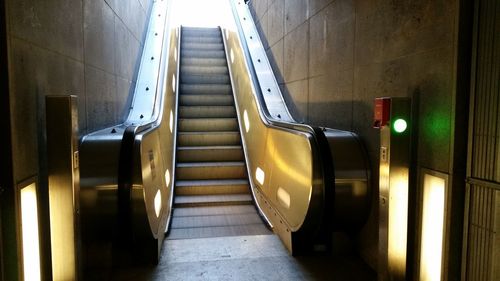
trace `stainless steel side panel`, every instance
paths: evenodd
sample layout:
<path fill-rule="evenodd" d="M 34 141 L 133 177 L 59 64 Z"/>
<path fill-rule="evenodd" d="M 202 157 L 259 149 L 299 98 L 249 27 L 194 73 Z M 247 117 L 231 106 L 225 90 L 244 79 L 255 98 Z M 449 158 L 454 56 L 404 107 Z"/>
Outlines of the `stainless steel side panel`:
<path fill-rule="evenodd" d="M 108 267 L 122 259 L 122 253 L 132 254 L 127 262 L 140 263 L 157 261 L 170 216 L 172 201 L 172 183 L 174 179 L 175 157 L 175 140 L 177 101 L 175 79 L 178 69 L 178 30 L 169 26 L 170 1 L 154 1 L 136 88 L 129 117 L 123 124 L 92 133 L 82 139 L 80 147 L 81 173 L 81 189 L 80 196 L 82 241 L 85 267 Z M 132 137 L 129 150 L 125 149 L 124 137 Z"/>

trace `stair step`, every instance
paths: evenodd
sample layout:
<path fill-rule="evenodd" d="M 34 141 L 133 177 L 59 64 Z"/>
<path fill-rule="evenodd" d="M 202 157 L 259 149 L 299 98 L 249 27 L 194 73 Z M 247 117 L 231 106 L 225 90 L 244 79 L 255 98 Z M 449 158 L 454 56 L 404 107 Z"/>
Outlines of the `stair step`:
<path fill-rule="evenodd" d="M 209 50 L 182 50 L 181 53 L 181 57 L 182 59 L 186 57 L 193 58 L 226 58 L 225 56 L 225 52 L 222 50 L 213 51 Z"/>
<path fill-rule="evenodd" d="M 210 94 L 202 95 L 185 95 L 183 94 L 179 96 L 179 105 L 186 106 L 215 106 L 234 105 L 233 95 L 214 95 Z"/>
<path fill-rule="evenodd" d="M 191 118 L 187 119 L 181 118 L 183 119 L 179 119 L 179 126 L 178 130 L 182 132 L 189 132 L 198 131 L 196 132 L 205 131 L 234 131 L 238 130 L 238 123 L 236 118 Z"/>
<path fill-rule="evenodd" d="M 221 34 L 220 29 L 202 29 L 204 30 L 199 29 L 195 29 L 189 28 L 190 29 L 184 28 L 182 28 L 182 35 L 187 37 L 191 36 L 200 37 L 219 37 L 223 36 Z"/>
<path fill-rule="evenodd" d="M 232 92 L 231 85 L 229 84 L 180 84 L 180 92 L 183 94 L 188 94 L 199 95 L 203 94 L 208 95 L 230 95 Z"/>
<path fill-rule="evenodd" d="M 225 215 L 203 216 L 177 217 L 173 217 L 171 226 L 173 229 L 180 228 L 207 227 L 233 226 L 242 225 L 257 224 L 262 222 L 261 219 L 257 213 L 251 214 L 235 214 Z"/>
<path fill-rule="evenodd" d="M 228 206 L 212 206 L 194 207 L 190 207 L 176 208 L 173 212 L 173 216 L 178 217 L 201 216 L 221 215 L 228 214 L 247 214 L 256 213 L 255 206 L 251 205 L 230 205 Z"/>
<path fill-rule="evenodd" d="M 203 206 L 216 206 L 239 205 L 252 205 L 252 198 L 250 194 L 225 194 L 223 195 L 181 195 L 175 196 L 174 201 L 174 208 L 188 207 Z"/>
<path fill-rule="evenodd" d="M 226 66 L 215 66 L 203 65 L 199 66 L 193 65 L 186 65 L 181 67 L 180 71 L 182 76 L 183 75 L 206 75 L 221 74 L 228 75 L 228 67 Z"/>
<path fill-rule="evenodd" d="M 205 36 L 201 37 L 202 36 L 194 36 L 183 34 L 181 37 L 181 44 L 186 43 L 222 43 L 222 37 L 220 36 L 208 36 L 210 37 Z"/>
<path fill-rule="evenodd" d="M 177 162 L 198 162 L 221 161 L 244 161 L 243 151 L 241 146 L 189 146 L 185 147 L 177 147 Z"/>
<path fill-rule="evenodd" d="M 222 50 L 224 49 L 224 45 L 222 43 L 200 42 L 182 42 L 181 45 L 181 49 L 184 50 Z"/>
<path fill-rule="evenodd" d="M 185 66 L 227 66 L 226 59 L 224 58 L 192 58 L 186 57 L 181 60 L 181 68 Z"/>
<path fill-rule="evenodd" d="M 179 118 L 215 118 L 219 117 L 226 118 L 230 118 L 228 117 L 235 118 L 236 116 L 236 110 L 234 106 L 179 106 Z"/>
<path fill-rule="evenodd" d="M 230 78 L 228 74 L 192 74 L 182 73 L 181 71 L 181 82 L 183 83 L 190 84 L 188 83 L 195 84 L 226 84 L 230 83 Z"/>
<path fill-rule="evenodd" d="M 194 180 L 217 179 L 243 179 L 247 177 L 244 162 L 197 162 L 181 163 L 177 163 L 176 168 L 176 180 Z"/>
<path fill-rule="evenodd" d="M 209 146 L 226 145 L 241 145 L 241 140 L 240 135 L 238 131 L 228 132 L 178 132 L 178 146 L 200 146 L 205 145 Z"/>
<path fill-rule="evenodd" d="M 220 194 L 241 194 L 250 192 L 248 180 L 244 179 L 230 179 L 228 180 L 180 180 L 176 181 L 175 186 L 175 195 L 197 195 Z"/>
<path fill-rule="evenodd" d="M 269 235 L 273 233 L 261 222 L 260 223 L 247 225 L 226 226 L 212 227 L 179 228 L 175 229 L 171 229 L 167 238 L 165 238 L 169 240 L 184 239 L 189 239 L 206 238 L 215 237 L 238 236 L 263 235 Z"/>

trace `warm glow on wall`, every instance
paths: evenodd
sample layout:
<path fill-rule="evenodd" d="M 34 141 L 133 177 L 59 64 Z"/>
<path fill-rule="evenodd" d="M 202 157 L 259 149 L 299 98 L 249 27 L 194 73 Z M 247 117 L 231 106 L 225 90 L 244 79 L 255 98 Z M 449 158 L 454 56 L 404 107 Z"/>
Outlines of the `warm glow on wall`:
<path fill-rule="evenodd" d="M 406 263 L 407 235 L 408 213 L 408 174 L 406 169 L 406 172 L 401 172 L 400 176 L 392 177 L 391 178 L 389 193 L 390 198 L 389 201 L 389 212 L 388 235 L 388 265 L 391 272 L 404 275 L 405 271 Z"/>
<path fill-rule="evenodd" d="M 21 212 L 22 230 L 23 252 L 24 276 L 24 281 L 41 280 L 40 271 L 39 235 L 38 226 L 37 203 L 36 186 L 35 182 L 21 189 Z"/>
<path fill-rule="evenodd" d="M 441 274 L 444 219 L 445 197 L 445 192 L 446 180 L 442 178 L 425 173 L 423 184 L 423 201 L 422 224 L 421 249 L 420 256 L 420 276 L 419 280 L 426 281 L 436 281 L 441 280 Z"/>

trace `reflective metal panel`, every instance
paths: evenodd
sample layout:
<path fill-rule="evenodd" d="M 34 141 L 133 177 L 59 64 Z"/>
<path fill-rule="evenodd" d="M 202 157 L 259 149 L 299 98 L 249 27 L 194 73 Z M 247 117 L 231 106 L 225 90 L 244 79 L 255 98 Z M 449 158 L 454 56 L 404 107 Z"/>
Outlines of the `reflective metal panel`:
<path fill-rule="evenodd" d="M 106 267 L 123 262 L 132 263 L 149 263 L 158 261 L 159 253 L 170 215 L 172 200 L 171 184 L 174 176 L 175 131 L 176 123 L 173 119 L 177 110 L 176 87 L 171 87 L 178 68 L 177 48 L 179 40 L 177 29 L 169 26 L 170 1 L 154 1 L 134 98 L 129 116 L 125 123 L 87 135 L 83 139 L 80 147 L 81 155 L 81 190 L 80 199 L 82 212 L 82 242 L 85 249 L 84 260 L 86 267 Z"/>
<path fill-rule="evenodd" d="M 50 222 L 52 273 L 53 280 L 78 280 L 77 257 L 77 243 L 79 202 L 78 198 L 79 192 L 78 121 L 77 102 L 77 96 L 47 96 L 46 101 L 48 172 L 48 180 L 50 212 Z"/>
<path fill-rule="evenodd" d="M 223 33 L 231 76 L 246 158 L 247 166 L 254 197 L 259 207 L 286 245 L 293 253 L 305 243 L 330 243 L 324 239 L 333 228 L 341 230 L 352 230 L 359 229 L 366 219 L 369 208 L 370 193 L 369 170 L 366 154 L 361 143 L 355 134 L 349 132 L 327 129 L 315 129 L 306 125 L 295 123 L 287 109 L 247 6 L 240 1 L 231 1 L 235 20 L 234 25 L 226 26 Z"/>

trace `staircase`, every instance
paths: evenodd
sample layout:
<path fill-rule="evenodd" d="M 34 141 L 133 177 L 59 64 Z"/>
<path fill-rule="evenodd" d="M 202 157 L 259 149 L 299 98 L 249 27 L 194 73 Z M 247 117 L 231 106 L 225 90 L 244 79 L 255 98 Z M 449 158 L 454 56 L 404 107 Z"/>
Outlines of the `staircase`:
<path fill-rule="evenodd" d="M 248 235 L 272 234 L 263 223 L 254 206 L 250 192 L 236 111 L 230 81 L 221 32 L 219 28 L 192 28 L 182 27 L 180 56 L 181 54 L 177 147 L 177 158 L 174 206 L 173 217 L 168 239 L 180 239 Z"/>

